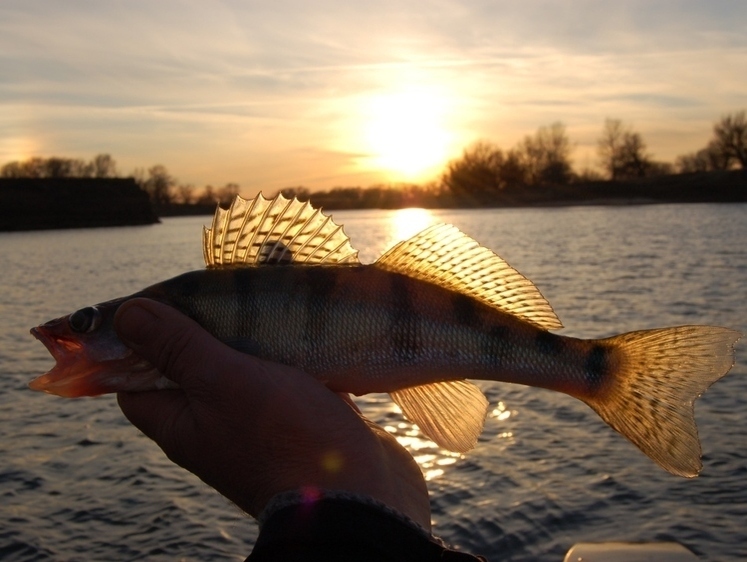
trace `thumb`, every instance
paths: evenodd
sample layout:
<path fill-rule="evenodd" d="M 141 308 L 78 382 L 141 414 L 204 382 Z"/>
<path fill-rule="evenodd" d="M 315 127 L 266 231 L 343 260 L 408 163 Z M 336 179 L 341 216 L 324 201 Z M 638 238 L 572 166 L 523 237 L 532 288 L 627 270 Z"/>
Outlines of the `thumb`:
<path fill-rule="evenodd" d="M 195 322 L 171 307 L 155 301 L 141 298 L 136 298 L 127 301 L 120 306 L 115 317 L 115 327 L 119 336 L 127 346 L 140 356 L 154 365 L 158 371 L 184 388 L 198 384 L 210 382 L 202 379 L 209 378 L 213 370 L 206 364 L 206 358 L 213 357 L 218 353 L 225 353 L 225 346 L 209 334 Z"/>

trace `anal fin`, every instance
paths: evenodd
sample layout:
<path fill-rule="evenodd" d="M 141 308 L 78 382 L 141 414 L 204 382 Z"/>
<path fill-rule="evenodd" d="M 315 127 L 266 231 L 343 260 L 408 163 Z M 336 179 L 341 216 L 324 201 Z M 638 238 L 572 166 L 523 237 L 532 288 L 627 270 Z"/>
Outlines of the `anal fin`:
<path fill-rule="evenodd" d="M 402 410 L 405 417 L 417 425 L 423 433 L 440 446 L 451 451 L 463 453 L 473 449 L 482 430 L 487 412 L 488 402 L 481 390 L 472 383 L 462 380 L 426 384 L 399 390 L 389 393 L 393 400 Z"/>

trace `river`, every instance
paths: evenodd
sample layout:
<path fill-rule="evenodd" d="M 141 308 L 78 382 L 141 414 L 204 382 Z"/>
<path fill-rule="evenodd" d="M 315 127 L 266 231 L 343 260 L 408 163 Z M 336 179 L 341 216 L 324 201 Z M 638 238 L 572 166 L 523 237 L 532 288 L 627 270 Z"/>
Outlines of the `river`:
<path fill-rule="evenodd" d="M 52 366 L 47 350 L 29 335 L 28 328 L 86 305 L 107 300 L 202 265 L 201 227 L 210 217 L 169 218 L 154 226 L 0 234 L 0 486 L 0 559 L 18 561 L 57 560 L 242 560 L 250 551 L 257 532 L 256 523 L 192 475 L 169 463 L 162 451 L 125 421 L 113 396 L 69 400 L 29 391 L 26 383 Z M 743 340 L 737 346 L 737 365 L 696 403 L 696 415 L 704 451 L 702 476 L 689 480 L 668 475 L 607 426 L 587 406 L 563 394 L 498 383 L 480 383 L 491 404 L 485 431 L 474 451 L 460 456 L 440 450 L 401 417 L 385 395 L 370 395 L 358 400 L 364 413 L 393 432 L 411 450 L 426 475 L 431 493 L 435 533 L 458 547 L 496 560 L 560 562 L 566 550 L 577 541 L 630 540 L 676 540 L 707 561 L 747 560 L 747 357 Z M 336 211 L 364 262 L 372 261 L 392 243 L 433 222 L 451 222 L 493 250 L 536 283 L 566 327 L 561 333 L 579 337 L 600 337 L 631 330 L 694 323 L 722 325 L 747 333 L 747 205 L 679 205 L 483 210 Z"/>

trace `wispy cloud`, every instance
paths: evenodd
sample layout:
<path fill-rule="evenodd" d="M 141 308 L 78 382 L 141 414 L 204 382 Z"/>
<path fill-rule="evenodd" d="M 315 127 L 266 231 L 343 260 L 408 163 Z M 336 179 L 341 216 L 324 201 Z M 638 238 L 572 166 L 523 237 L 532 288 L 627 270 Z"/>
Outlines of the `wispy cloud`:
<path fill-rule="evenodd" d="M 183 181 L 199 184 L 237 181 L 249 190 L 304 183 L 316 188 L 355 182 L 361 185 L 398 178 L 390 173 L 362 168 L 370 151 L 362 130 L 372 118 L 363 113 L 373 98 L 416 88 L 439 96 L 449 107 L 440 125 L 449 128 L 452 154 L 474 139 L 485 138 L 507 145 L 551 121 L 564 120 L 577 146 L 577 160 L 592 162 L 594 141 L 606 116 L 633 122 L 660 159 L 698 148 L 721 113 L 743 108 L 747 81 L 739 70 L 747 59 L 747 4 L 740 1 L 681 1 L 605 3 L 587 0 L 506 2 L 440 0 L 425 7 L 414 0 L 385 1 L 364 5 L 334 0 L 310 3 L 298 0 L 263 3 L 250 1 L 110 2 L 7 0 L 0 5 L 0 164 L 32 152 L 86 157 L 109 151 L 125 170 L 161 162 Z"/>

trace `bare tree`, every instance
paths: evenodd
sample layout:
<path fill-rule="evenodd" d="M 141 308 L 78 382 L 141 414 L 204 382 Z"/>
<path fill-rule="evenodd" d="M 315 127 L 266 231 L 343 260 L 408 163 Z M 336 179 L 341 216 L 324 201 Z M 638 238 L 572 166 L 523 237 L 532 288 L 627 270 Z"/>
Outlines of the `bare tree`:
<path fill-rule="evenodd" d="M 88 165 L 83 160 L 57 157 L 51 157 L 43 161 L 43 166 L 42 177 L 54 178 L 87 177 L 90 175 Z"/>
<path fill-rule="evenodd" d="M 598 140 L 598 154 L 603 168 L 608 174 L 611 179 L 616 180 L 621 168 L 620 159 L 620 148 L 623 142 L 624 131 L 620 120 L 607 118 L 604 125 L 602 135 Z"/>
<path fill-rule="evenodd" d="M 570 156 L 572 148 L 564 125 L 560 122 L 556 122 L 547 127 L 540 127 L 534 136 L 527 136 L 521 145 L 525 158 L 525 166 L 529 181 L 532 185 L 555 184 L 568 184 L 572 176 L 572 170 Z"/>
<path fill-rule="evenodd" d="M 679 156 L 677 157 L 675 166 L 679 173 L 702 172 L 717 170 L 724 170 L 728 168 L 730 163 L 728 156 L 724 155 L 713 139 L 706 147 L 696 152 Z"/>
<path fill-rule="evenodd" d="M 442 182 L 454 195 L 473 197 L 479 200 L 489 198 L 501 189 L 498 173 L 501 162 L 504 158 L 502 151 L 490 143 L 483 141 L 479 141 L 464 150 L 461 158 L 451 161 L 442 177 Z"/>
<path fill-rule="evenodd" d="M 640 134 L 627 127 L 624 127 L 620 120 L 607 118 L 605 122 L 602 135 L 598 140 L 598 152 L 602 166 L 612 180 L 623 180 L 644 177 L 650 174 L 655 168 L 650 156 L 646 152 L 646 146 Z"/>
<path fill-rule="evenodd" d="M 747 168 L 747 120 L 744 110 L 736 113 L 723 116 L 720 121 L 714 124 L 713 131 L 713 137 L 709 142 L 706 147 L 695 152 L 679 156 L 676 162 L 677 169 L 680 173 L 709 171 L 716 170 L 726 170 L 734 168 Z"/>
<path fill-rule="evenodd" d="M 114 162 L 111 156 L 102 154 L 95 157 L 92 161 L 88 162 L 81 159 L 76 159 L 60 157 L 51 157 L 47 158 L 33 157 L 21 162 L 12 162 L 4 165 L 0 174 L 4 177 L 47 178 L 78 178 L 101 177 L 114 177 L 116 173 Z"/>
<path fill-rule="evenodd" d="M 111 178 L 117 176 L 116 164 L 113 158 L 108 154 L 97 154 L 92 160 L 90 165 L 91 167 L 91 176 L 97 178 Z"/>
<path fill-rule="evenodd" d="M 150 197 L 152 203 L 157 206 L 165 205 L 171 202 L 173 197 L 172 192 L 172 187 L 176 184 L 176 180 L 168 172 L 165 166 L 159 164 L 152 167 L 148 170 L 148 177 L 144 186 Z"/>
<path fill-rule="evenodd" d="M 529 175 L 524 155 L 520 149 L 514 148 L 504 153 L 500 152 L 496 155 L 497 165 L 497 172 L 499 189 L 504 190 L 523 187 L 529 182 Z"/>
<path fill-rule="evenodd" d="M 12 161 L 4 165 L 0 171 L 0 177 L 9 178 L 19 178 L 24 177 L 23 172 L 23 167 L 21 162 L 17 161 Z"/>
<path fill-rule="evenodd" d="M 237 183 L 229 183 L 217 190 L 217 195 L 220 205 L 228 206 L 239 193 L 240 187 Z"/>
<path fill-rule="evenodd" d="M 289 187 L 281 189 L 276 195 L 281 195 L 289 199 L 296 198 L 302 201 L 306 201 L 310 199 L 311 193 L 309 189 L 303 186 L 298 186 L 296 187 Z"/>
<path fill-rule="evenodd" d="M 727 167 L 737 166 L 743 168 L 747 168 L 747 121 L 744 110 L 733 114 L 729 114 L 723 117 L 714 127 L 714 142 L 716 148 L 728 162 Z"/>
<path fill-rule="evenodd" d="M 218 198 L 212 185 L 206 185 L 201 195 L 197 198 L 196 203 L 203 205 L 214 204 L 218 202 Z"/>
<path fill-rule="evenodd" d="M 23 177 L 36 178 L 41 178 L 46 177 L 46 164 L 44 159 L 39 157 L 32 157 L 21 164 L 23 172 Z"/>
<path fill-rule="evenodd" d="M 176 200 L 181 203 L 186 205 L 193 204 L 195 200 L 194 185 L 190 184 L 181 184 L 176 187 Z"/>

